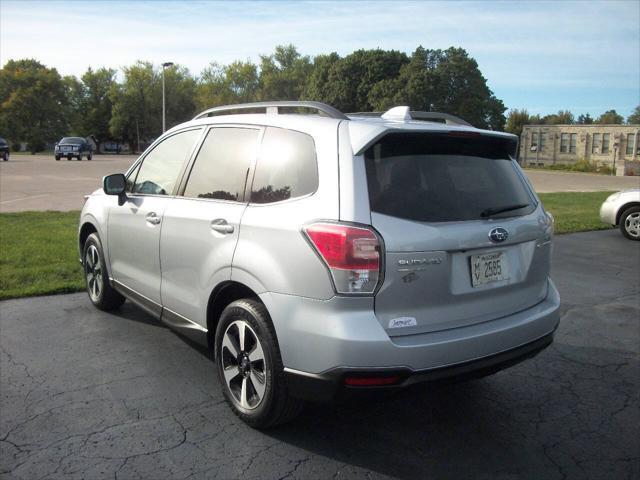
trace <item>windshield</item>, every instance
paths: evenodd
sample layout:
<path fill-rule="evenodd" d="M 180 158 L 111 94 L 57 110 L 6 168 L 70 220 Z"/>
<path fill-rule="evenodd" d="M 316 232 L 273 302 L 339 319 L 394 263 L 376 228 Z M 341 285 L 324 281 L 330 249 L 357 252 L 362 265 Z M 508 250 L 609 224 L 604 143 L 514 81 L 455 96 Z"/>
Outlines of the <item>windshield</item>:
<path fill-rule="evenodd" d="M 405 219 L 428 222 L 460 221 L 496 217 L 518 216 L 530 213 L 535 209 L 536 203 L 521 179 L 512 160 L 516 146 L 516 142 L 509 138 L 487 135 L 459 136 L 442 133 L 392 133 L 382 138 L 365 152 L 365 161 L 371 211 Z"/>
<path fill-rule="evenodd" d="M 84 143 L 84 139 L 80 137 L 65 137 L 59 142 L 62 143 Z"/>

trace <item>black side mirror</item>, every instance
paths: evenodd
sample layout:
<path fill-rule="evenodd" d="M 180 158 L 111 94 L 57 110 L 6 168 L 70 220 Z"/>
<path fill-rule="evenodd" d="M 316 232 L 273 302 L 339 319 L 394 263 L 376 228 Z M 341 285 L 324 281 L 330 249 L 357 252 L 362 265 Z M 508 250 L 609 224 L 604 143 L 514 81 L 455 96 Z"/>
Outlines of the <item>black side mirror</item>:
<path fill-rule="evenodd" d="M 116 174 L 107 175 L 103 179 L 103 188 L 104 192 L 108 195 L 117 195 L 119 198 L 119 203 L 121 206 L 126 198 L 125 190 L 126 188 L 126 179 L 123 173 L 118 173 Z"/>

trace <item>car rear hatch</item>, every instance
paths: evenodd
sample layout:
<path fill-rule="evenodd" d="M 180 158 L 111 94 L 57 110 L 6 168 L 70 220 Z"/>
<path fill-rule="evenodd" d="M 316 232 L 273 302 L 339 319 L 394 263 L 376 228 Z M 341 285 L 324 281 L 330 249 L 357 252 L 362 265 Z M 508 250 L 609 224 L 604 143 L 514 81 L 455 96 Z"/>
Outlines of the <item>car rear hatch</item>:
<path fill-rule="evenodd" d="M 527 308 L 539 302 L 545 297 L 550 263 L 550 227 L 548 218 L 514 160 L 517 143 L 516 137 L 472 132 L 389 132 L 364 151 L 372 224 L 382 237 L 385 245 L 384 281 L 375 298 L 375 314 L 390 336 L 416 334 L 465 326 L 505 316 Z"/>

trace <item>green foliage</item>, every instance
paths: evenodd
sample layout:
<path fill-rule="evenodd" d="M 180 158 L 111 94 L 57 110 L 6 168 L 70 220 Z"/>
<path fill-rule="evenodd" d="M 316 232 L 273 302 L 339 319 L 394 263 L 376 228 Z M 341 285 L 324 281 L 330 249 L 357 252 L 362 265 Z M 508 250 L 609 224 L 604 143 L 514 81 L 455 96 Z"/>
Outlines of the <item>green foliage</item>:
<path fill-rule="evenodd" d="M 542 123 L 548 125 L 563 125 L 574 124 L 574 116 L 570 111 L 566 110 L 560 110 L 555 114 L 551 114 L 546 116 L 542 118 Z"/>
<path fill-rule="evenodd" d="M 264 101 L 273 100 L 300 100 L 307 79 L 313 68 L 310 57 L 301 55 L 293 45 L 276 46 L 274 54 L 267 56 L 261 56 L 259 84 L 260 88 L 259 98 Z"/>
<path fill-rule="evenodd" d="M 546 165 L 543 167 L 527 167 L 527 168 L 548 170 L 565 171 L 587 173 L 595 173 L 607 175 L 611 175 L 615 173 L 613 167 L 606 165 L 600 164 L 583 159 L 578 159 L 575 163 L 567 164 L 562 164 Z"/>
<path fill-rule="evenodd" d="M 50 69 L 35 60 L 29 59 L 22 60 L 9 60 L 0 71 L 0 131 L 11 141 L 26 141 L 33 152 L 43 148 L 46 142 L 54 142 L 68 131 L 67 115 L 69 108 L 67 93 L 67 85 L 55 69 Z"/>
<path fill-rule="evenodd" d="M 113 105 L 109 94 L 115 84 L 116 70 L 103 68 L 94 71 L 90 68 L 82 75 L 80 87 L 72 97 L 72 104 L 78 105 L 76 109 L 80 118 L 72 121 L 73 133 L 85 137 L 92 135 L 100 142 L 111 138 L 109 130 L 109 122 L 111 118 Z"/>
<path fill-rule="evenodd" d="M 627 119 L 627 124 L 640 124 L 640 105 L 636 107 L 635 108 L 633 112 Z"/>
<path fill-rule="evenodd" d="M 586 115 L 584 114 L 579 115 L 579 116 L 576 123 L 579 124 L 585 124 L 583 125 L 593 124 L 594 120 L 593 119 L 588 112 Z"/>
<path fill-rule="evenodd" d="M 515 109 L 508 112 L 505 128 L 505 131 L 517 135 L 519 138 L 522 132 L 523 126 L 531 124 L 531 118 L 526 109 Z"/>
<path fill-rule="evenodd" d="M 79 212 L 25 212 L 21 213 L 0 213 L 0 299 L 27 296 L 71 292 L 81 290 L 84 286 L 81 270 L 78 260 L 77 239 L 77 231 Z"/>
<path fill-rule="evenodd" d="M 398 77 L 402 66 L 409 62 L 406 54 L 394 50 L 388 51 L 376 49 L 374 50 L 358 50 L 342 58 L 335 53 L 317 57 L 314 63 L 314 68 L 304 91 L 304 98 L 325 102 L 344 112 L 351 112 L 380 110 L 380 100 L 372 91 L 380 82 L 393 81 Z M 393 89 L 397 88 L 397 84 L 393 84 Z"/>
<path fill-rule="evenodd" d="M 216 63 L 212 63 L 202 72 L 196 88 L 196 98 L 195 102 L 198 110 L 202 110 L 221 105 L 256 101 L 258 97 L 259 81 L 257 66 L 249 61 L 236 61 L 226 66 Z"/>
<path fill-rule="evenodd" d="M 614 110 L 609 110 L 604 113 L 597 119 L 595 123 L 600 124 L 621 124 L 624 122 L 624 118 L 620 115 Z"/>
<path fill-rule="evenodd" d="M 599 217 L 599 210 L 601 205 L 604 201 L 612 192 L 562 192 L 560 193 L 541 193 L 539 196 L 546 210 L 552 213 L 555 219 L 555 232 L 560 234 L 594 230 L 608 229 L 612 227 L 602 223 Z"/>
<path fill-rule="evenodd" d="M 109 128 L 111 135 L 115 138 L 132 141 L 140 148 L 139 143 L 148 142 L 158 137 L 162 132 L 162 69 L 157 70 L 150 62 L 139 61 L 135 64 L 124 68 L 124 81 L 120 84 L 112 83 L 108 96 L 113 105 Z M 186 68 L 175 65 L 165 69 L 166 111 L 167 129 L 191 118 L 195 114 L 196 82 Z"/>

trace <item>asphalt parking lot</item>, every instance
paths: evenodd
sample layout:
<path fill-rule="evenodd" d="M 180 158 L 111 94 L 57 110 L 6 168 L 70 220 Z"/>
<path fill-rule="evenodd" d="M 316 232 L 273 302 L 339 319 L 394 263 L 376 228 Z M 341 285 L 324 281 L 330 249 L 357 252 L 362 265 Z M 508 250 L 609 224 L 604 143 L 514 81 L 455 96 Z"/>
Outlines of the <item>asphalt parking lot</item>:
<path fill-rule="evenodd" d="M 9 212 L 35 210 L 56 210 L 61 211 L 78 210 L 82 208 L 84 195 L 92 192 L 101 186 L 102 177 L 112 173 L 125 172 L 138 156 L 130 155 L 95 155 L 92 161 L 61 160 L 56 162 L 52 155 L 41 154 L 35 155 L 13 154 L 9 162 L 0 162 L 0 212 Z M 640 188 L 640 177 L 615 177 L 591 174 L 534 170 L 525 170 L 538 193 L 569 191 L 614 191 L 632 188 Z"/>
<path fill-rule="evenodd" d="M 84 478 L 98 479 L 173 478 L 426 478 L 635 479 L 640 477 L 640 244 L 623 239 L 617 230 L 557 236 L 554 253 L 553 276 L 562 295 L 562 319 L 555 343 L 536 358 L 488 378 L 460 384 L 434 386 L 425 391 L 403 393 L 390 398 L 336 405 L 310 405 L 298 421 L 267 433 L 251 430 L 234 417 L 224 402 L 210 356 L 127 303 L 118 314 L 106 314 L 93 309 L 84 293 L 0 302 L 0 477 L 9 479 Z"/>

